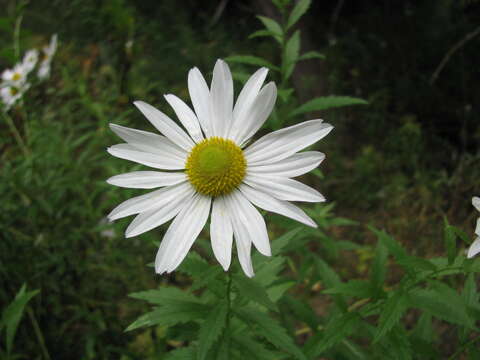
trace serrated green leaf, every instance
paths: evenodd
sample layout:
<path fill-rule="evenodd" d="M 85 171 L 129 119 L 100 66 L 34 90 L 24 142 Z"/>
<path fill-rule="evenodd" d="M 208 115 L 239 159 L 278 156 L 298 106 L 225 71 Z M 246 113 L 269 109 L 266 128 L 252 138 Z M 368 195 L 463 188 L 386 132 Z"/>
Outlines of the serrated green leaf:
<path fill-rule="evenodd" d="M 330 320 L 323 333 L 323 335 L 318 343 L 312 348 L 311 353 L 307 354 L 312 358 L 315 358 L 331 347 L 337 344 L 341 341 L 348 336 L 353 333 L 360 323 L 361 319 L 356 313 L 352 312 L 348 312 L 341 315 Z"/>
<path fill-rule="evenodd" d="M 189 346 L 189 347 L 182 348 L 173 350 L 168 352 L 169 353 L 165 356 L 165 360 L 194 360 L 196 359 L 195 354 L 196 354 L 196 350 L 193 346 Z"/>
<path fill-rule="evenodd" d="M 201 326 L 199 333 L 199 341 L 197 359 L 202 360 L 206 358 L 207 354 L 211 347 L 214 343 L 219 337 L 226 324 L 228 305 L 225 301 L 218 306 L 211 311 Z"/>
<path fill-rule="evenodd" d="M 281 44 L 283 41 L 283 31 L 280 25 L 273 19 L 263 16 L 258 15 L 257 18 L 262 22 L 266 29 L 272 33 L 274 38 Z"/>
<path fill-rule="evenodd" d="M 300 55 L 300 57 L 298 59 L 299 61 L 313 59 L 323 59 L 327 58 L 322 54 L 316 51 L 310 51 Z"/>
<path fill-rule="evenodd" d="M 315 260 L 316 269 L 319 277 L 323 280 L 324 286 L 328 288 L 332 288 L 342 283 L 337 273 L 323 260 L 316 257 Z M 334 295 L 334 300 L 337 306 L 342 309 L 347 309 L 347 304 L 345 298 L 341 295 Z"/>
<path fill-rule="evenodd" d="M 406 258 L 408 255 L 405 249 L 392 237 L 382 230 L 377 229 L 372 226 L 367 226 L 371 231 L 375 233 L 379 241 L 381 241 L 386 248 L 387 248 L 389 253 L 393 255 L 397 261 L 401 259 Z"/>
<path fill-rule="evenodd" d="M 423 312 L 420 317 L 417 323 L 411 333 L 413 338 L 418 338 L 428 343 L 434 343 L 434 338 L 435 332 L 432 325 L 432 317 L 431 313 L 427 312 Z"/>
<path fill-rule="evenodd" d="M 469 316 L 466 309 L 466 306 L 459 296 L 454 290 L 450 291 L 445 291 L 445 289 L 420 289 L 410 292 L 409 299 L 410 306 L 426 311 L 438 318 L 456 324 L 465 326 L 471 329 L 475 328 L 474 327 L 473 321 Z"/>
<path fill-rule="evenodd" d="M 288 79 L 291 75 L 293 71 L 299 56 L 300 46 L 300 31 L 298 30 L 294 32 L 294 33 L 287 42 L 285 48 L 285 60 L 283 64 L 282 72 L 284 73 L 284 79 Z"/>
<path fill-rule="evenodd" d="M 311 2 L 310 0 L 300 0 L 295 6 L 290 14 L 288 19 L 286 28 L 288 29 L 291 27 L 305 14 L 309 7 Z"/>
<path fill-rule="evenodd" d="M 270 285 L 278 279 L 278 274 L 282 271 L 285 266 L 285 258 L 281 256 L 269 257 L 268 259 L 259 266 L 256 272 L 255 277 L 256 282 L 264 287 L 268 287 Z"/>
<path fill-rule="evenodd" d="M 170 304 L 157 308 L 154 310 L 141 316 L 131 324 L 127 328 L 125 331 L 131 331 L 141 327 L 157 325 L 164 326 L 169 326 L 194 320 L 205 317 L 211 309 L 209 306 L 193 302 L 178 301 L 180 302 Z"/>
<path fill-rule="evenodd" d="M 372 290 L 369 282 L 362 280 L 351 280 L 347 282 L 339 284 L 331 288 L 324 290 L 323 293 L 328 294 L 337 294 L 362 298 L 368 298 L 372 296 Z"/>
<path fill-rule="evenodd" d="M 3 327 L 6 327 L 6 346 L 7 354 L 10 354 L 13 346 L 13 341 L 19 324 L 21 319 L 24 312 L 25 307 L 32 298 L 39 293 L 40 290 L 26 291 L 26 286 L 24 283 L 16 295 L 13 301 L 3 310 L 0 329 Z"/>
<path fill-rule="evenodd" d="M 379 241 L 378 241 L 373 262 L 370 275 L 370 281 L 372 289 L 373 297 L 377 299 L 383 294 L 383 287 L 385 280 L 385 276 L 387 268 L 387 264 L 388 252 L 386 247 Z"/>
<path fill-rule="evenodd" d="M 295 281 L 282 281 L 284 282 L 280 283 L 274 285 L 267 289 L 267 292 L 272 301 L 276 302 L 283 296 L 285 292 L 296 284 Z"/>
<path fill-rule="evenodd" d="M 164 305 L 174 303 L 181 301 L 200 302 L 200 300 L 194 295 L 190 293 L 186 292 L 174 287 L 161 287 L 163 288 L 149 290 L 140 292 L 132 293 L 128 295 L 130 297 L 147 301 L 152 304 Z"/>
<path fill-rule="evenodd" d="M 224 272 L 222 268 L 219 266 L 212 266 L 207 269 L 198 275 L 201 275 L 199 276 L 197 275 L 190 289 L 190 291 L 194 291 L 201 288 L 210 283 L 219 275 Z"/>
<path fill-rule="evenodd" d="M 282 302 L 288 307 L 290 313 L 297 319 L 303 322 L 309 326 L 312 330 L 316 330 L 318 323 L 318 317 L 314 311 L 309 305 L 306 301 L 301 301 L 292 296 L 287 294 L 282 298 Z"/>
<path fill-rule="evenodd" d="M 253 279 L 240 275 L 234 274 L 232 277 L 235 286 L 238 290 L 239 295 L 244 298 L 262 305 L 271 310 L 277 311 L 278 310 L 276 306 L 272 301 L 268 295 L 264 287 L 259 284 Z"/>
<path fill-rule="evenodd" d="M 374 337 L 373 343 L 377 342 L 395 326 L 399 321 L 401 317 L 407 309 L 408 301 L 406 294 L 402 292 L 396 292 L 389 298 L 388 298 L 383 307 L 380 315 L 379 322 L 376 333 Z"/>
<path fill-rule="evenodd" d="M 306 360 L 305 356 L 295 344 L 285 331 L 274 319 L 263 313 L 253 309 L 243 308 L 235 311 L 239 318 L 248 325 L 256 325 L 261 330 L 257 333 L 264 337 L 275 346 L 295 356 L 297 359 Z"/>
<path fill-rule="evenodd" d="M 304 230 L 304 228 L 300 227 L 298 227 L 291 230 L 279 237 L 272 241 L 271 245 L 271 249 L 272 255 L 276 255 L 280 254 L 283 248 L 288 245 L 289 242 Z"/>
<path fill-rule="evenodd" d="M 278 71 L 279 69 L 278 67 L 263 59 L 259 57 L 250 55 L 234 55 L 232 56 L 226 57 L 224 60 L 228 62 L 242 63 L 245 64 L 261 66 L 267 67 L 267 68 Z"/>
<path fill-rule="evenodd" d="M 302 105 L 291 112 L 290 112 L 288 116 L 291 117 L 309 112 L 325 110 L 333 108 L 349 106 L 354 105 L 366 105 L 369 103 L 363 99 L 344 96 L 327 96 L 313 99 Z"/>
<path fill-rule="evenodd" d="M 270 350 L 266 349 L 262 343 L 255 340 L 250 337 L 250 333 L 243 332 L 241 333 L 233 335 L 233 346 L 237 347 L 245 354 L 244 358 L 247 359 L 270 360 L 279 358 L 278 353 L 273 352 Z"/>

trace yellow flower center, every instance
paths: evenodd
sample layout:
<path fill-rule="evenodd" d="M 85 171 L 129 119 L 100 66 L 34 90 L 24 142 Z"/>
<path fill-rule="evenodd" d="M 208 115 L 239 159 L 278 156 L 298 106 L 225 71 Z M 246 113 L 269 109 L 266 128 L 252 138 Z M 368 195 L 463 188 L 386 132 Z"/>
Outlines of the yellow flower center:
<path fill-rule="evenodd" d="M 19 92 L 17 88 L 13 87 L 10 87 L 10 92 L 11 96 L 14 96 Z"/>
<path fill-rule="evenodd" d="M 21 79 L 21 77 L 22 77 L 20 73 L 16 72 L 18 73 L 14 73 L 12 77 L 12 79 L 13 81 L 17 81 Z"/>
<path fill-rule="evenodd" d="M 242 149 L 231 140 L 215 137 L 204 140 L 193 147 L 186 161 L 186 173 L 190 182 L 197 191 L 202 194 L 213 197 L 230 193 L 238 186 L 240 185 L 246 173 L 246 161 Z"/>

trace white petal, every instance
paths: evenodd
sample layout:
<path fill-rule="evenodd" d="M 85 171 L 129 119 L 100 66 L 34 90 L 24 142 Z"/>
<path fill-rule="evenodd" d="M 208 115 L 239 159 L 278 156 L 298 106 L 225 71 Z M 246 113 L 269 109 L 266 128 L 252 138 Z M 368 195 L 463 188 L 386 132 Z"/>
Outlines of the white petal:
<path fill-rule="evenodd" d="M 472 200 L 472 204 L 479 212 L 480 210 L 480 198 L 478 197 L 473 197 Z"/>
<path fill-rule="evenodd" d="M 266 164 L 279 161 L 286 158 L 295 153 L 319 140 L 328 134 L 334 127 L 327 123 L 323 123 L 322 120 L 311 120 L 270 133 L 264 136 L 248 147 L 244 152 L 246 158 L 249 166 Z"/>
<path fill-rule="evenodd" d="M 259 176 L 247 175 L 244 180 L 245 183 L 260 191 L 268 194 L 280 200 L 312 202 L 321 202 L 325 201 L 324 196 L 314 189 L 302 183 L 292 179 L 277 177 Z"/>
<path fill-rule="evenodd" d="M 138 188 L 149 189 L 177 184 L 187 180 L 187 176 L 182 172 L 172 172 L 140 171 L 133 172 L 117 175 L 107 179 L 107 183 L 121 187 L 132 188 Z"/>
<path fill-rule="evenodd" d="M 247 225 L 243 224 L 232 210 L 229 203 L 229 207 L 230 217 L 232 221 L 232 225 L 237 251 L 238 258 L 241 266 L 245 274 L 249 277 L 253 277 L 254 275 L 250 252 L 251 252 L 251 241 L 249 237 L 248 229 Z"/>
<path fill-rule="evenodd" d="M 255 100 L 264 82 L 268 72 L 268 68 L 261 68 L 253 74 L 245 84 L 238 97 L 233 111 L 233 123 L 232 128 L 230 132 L 230 138 L 235 137 L 236 133 L 241 126 L 248 120 L 249 111 L 251 106 Z"/>
<path fill-rule="evenodd" d="M 274 212 L 293 219 L 309 226 L 316 228 L 317 226 L 315 222 L 300 208 L 286 201 L 279 200 L 263 192 L 257 190 L 245 184 L 240 184 L 239 189 L 246 197 L 246 198 L 256 206 L 261 208 L 267 211 Z"/>
<path fill-rule="evenodd" d="M 173 221 L 166 233 L 159 248 L 155 261 L 155 268 L 157 273 L 161 274 L 165 272 L 171 272 L 179 265 L 186 255 L 203 228 L 207 220 L 210 209 L 211 198 L 197 193 L 194 197 L 193 196 Z"/>
<path fill-rule="evenodd" d="M 210 122 L 211 114 L 211 107 L 210 92 L 204 78 L 198 68 L 194 68 L 189 71 L 188 78 L 188 87 L 190 96 L 195 112 L 206 137 L 210 137 L 212 131 Z"/>
<path fill-rule="evenodd" d="M 161 155 L 147 152 L 139 150 L 131 144 L 117 144 L 106 149 L 112 155 L 116 157 L 132 161 L 148 166 L 155 168 L 161 169 L 172 170 L 184 169 L 185 167 L 186 155 L 185 159 L 181 159 L 169 156 L 170 155 Z"/>
<path fill-rule="evenodd" d="M 147 211 L 152 209 L 161 207 L 177 198 L 181 197 L 193 192 L 194 190 L 188 181 L 183 183 L 163 188 L 148 193 L 143 195 L 131 198 L 123 202 L 113 209 L 107 216 L 111 221 L 131 215 Z"/>
<path fill-rule="evenodd" d="M 262 216 L 259 212 L 245 197 L 240 191 L 236 190 L 229 195 L 226 199 L 229 204 L 230 218 L 237 218 L 247 229 L 249 237 L 259 252 L 266 256 L 270 256 L 271 254 L 270 244 L 265 222 Z"/>
<path fill-rule="evenodd" d="M 325 156 L 323 153 L 314 151 L 303 152 L 294 154 L 287 158 L 274 163 L 254 166 L 248 166 L 247 173 L 254 175 L 265 175 L 269 176 L 294 177 L 302 175 L 318 167 L 319 164 L 324 160 Z"/>
<path fill-rule="evenodd" d="M 218 197 L 213 200 L 210 228 L 210 233 L 212 249 L 215 256 L 226 272 L 231 264 L 231 258 L 233 235 L 233 231 L 227 208 L 223 197 Z"/>
<path fill-rule="evenodd" d="M 181 147 L 187 151 L 190 151 L 194 145 L 194 143 L 190 137 L 171 119 L 159 110 L 152 106 L 142 101 L 135 101 L 134 104 L 144 115 L 152 124 L 159 131 L 177 145 Z"/>
<path fill-rule="evenodd" d="M 233 82 L 231 73 L 229 67 L 224 61 L 219 59 L 216 63 L 214 68 L 210 94 L 212 103 L 213 117 L 211 118 L 212 130 L 212 136 L 226 137 L 230 129 L 232 121 L 233 97 Z"/>
<path fill-rule="evenodd" d="M 204 139 L 197 116 L 195 114 L 188 105 L 184 103 L 181 99 L 176 96 L 172 94 L 167 94 L 169 95 L 165 95 L 165 98 L 175 112 L 178 118 L 187 131 L 194 141 L 198 143 Z"/>
<path fill-rule="evenodd" d="M 480 253 L 480 237 L 477 237 L 468 250 L 467 257 L 467 258 L 471 258 Z"/>
<path fill-rule="evenodd" d="M 126 230 L 125 235 L 127 238 L 139 235 L 163 224 L 170 220 L 178 214 L 185 205 L 185 201 L 188 201 L 195 193 L 192 188 L 192 191 L 181 195 L 174 198 L 160 207 L 156 206 L 152 209 L 141 213 L 135 217 Z"/>
<path fill-rule="evenodd" d="M 475 232 L 476 235 L 480 236 L 480 218 L 477 219 L 477 220 Z"/>
<path fill-rule="evenodd" d="M 110 123 L 110 128 L 121 138 L 136 148 L 140 150 L 153 153 L 176 158 L 182 161 L 185 161 L 188 154 L 184 149 L 176 145 L 164 136 L 145 131 L 130 128 Z"/>
<path fill-rule="evenodd" d="M 235 142 L 242 145 L 252 137 L 261 127 L 270 115 L 276 100 L 277 94 L 276 83 L 270 82 L 262 89 L 249 109 L 247 117 L 244 119 L 243 123 L 237 123 L 239 129 L 234 131 L 236 135 L 234 139 Z"/>

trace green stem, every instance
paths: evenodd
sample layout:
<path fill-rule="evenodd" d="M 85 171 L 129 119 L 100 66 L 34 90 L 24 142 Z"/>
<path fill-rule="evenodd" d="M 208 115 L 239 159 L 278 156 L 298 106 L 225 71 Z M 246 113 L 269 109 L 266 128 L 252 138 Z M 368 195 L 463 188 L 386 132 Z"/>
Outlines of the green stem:
<path fill-rule="evenodd" d="M 22 150 L 25 156 L 29 156 L 29 151 L 17 128 L 16 127 L 12 118 L 4 112 L 2 112 L 3 116 L 13 135 L 18 145 Z"/>
<path fill-rule="evenodd" d="M 226 324 L 225 333 L 226 337 L 227 349 L 227 355 L 229 359 L 230 357 L 230 343 L 231 343 L 229 327 L 230 326 L 230 322 L 231 300 L 231 290 L 232 278 L 230 272 L 227 272 L 227 282 L 226 293 L 227 307 Z"/>
<path fill-rule="evenodd" d="M 38 342 L 43 353 L 44 358 L 47 360 L 51 360 L 51 358 L 45 344 L 45 341 L 40 328 L 33 312 L 33 311 L 30 306 L 27 306 L 27 312 L 30 319 L 32 323 Z"/>
<path fill-rule="evenodd" d="M 19 62 L 20 60 L 20 34 L 21 24 L 23 19 L 23 15 L 20 15 L 17 19 L 15 23 L 13 44 L 14 48 L 14 53 L 16 61 Z"/>

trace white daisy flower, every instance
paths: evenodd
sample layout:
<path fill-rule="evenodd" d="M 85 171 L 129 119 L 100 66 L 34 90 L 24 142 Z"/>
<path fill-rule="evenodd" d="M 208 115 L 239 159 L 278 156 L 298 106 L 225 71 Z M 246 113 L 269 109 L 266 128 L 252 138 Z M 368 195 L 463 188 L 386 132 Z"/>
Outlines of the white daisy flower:
<path fill-rule="evenodd" d="M 57 49 L 57 34 L 54 34 L 51 39 L 50 44 L 44 47 L 43 48 L 43 57 L 41 60 L 37 75 L 40 80 L 43 80 L 49 77 L 51 68 L 51 63 L 54 55 Z"/>
<path fill-rule="evenodd" d="M 23 59 L 22 64 L 25 70 L 26 74 L 27 74 L 34 69 L 38 61 L 39 53 L 38 55 L 38 50 L 34 49 L 27 51 Z"/>
<path fill-rule="evenodd" d="M 5 83 L 0 85 L 0 98 L 3 103 L 3 110 L 8 111 L 24 94 L 28 89 L 31 85 L 28 83 L 24 83 L 17 86 L 11 86 Z"/>
<path fill-rule="evenodd" d="M 468 250 L 467 257 L 471 258 L 480 253 L 480 218 L 478 218 L 477 221 L 476 226 L 475 233 L 477 237 Z M 480 198 L 478 197 L 473 197 L 472 200 L 472 204 L 479 212 L 480 210 Z"/>
<path fill-rule="evenodd" d="M 3 71 L 1 77 L 3 81 L 3 85 L 7 85 L 16 87 L 20 87 L 27 82 L 27 78 L 28 72 L 26 68 L 23 63 L 17 63 L 13 69 L 7 69 Z"/>
<path fill-rule="evenodd" d="M 250 254 L 252 243 L 262 255 L 271 256 L 271 251 L 265 222 L 257 207 L 286 216 L 312 227 L 316 227 L 314 221 L 290 201 L 321 202 L 326 200 L 317 190 L 292 179 L 317 167 L 326 155 L 315 151 L 298 152 L 326 136 L 334 128 L 321 120 L 312 120 L 270 133 L 249 144 L 249 140 L 262 126 L 272 111 L 277 93 L 275 84 L 271 82 L 262 87 L 268 70 L 262 67 L 246 82 L 234 106 L 233 81 L 228 65 L 219 59 L 215 66 L 210 90 L 198 68 L 191 69 L 188 76 L 188 87 L 194 111 L 178 97 L 170 94 L 164 96 L 184 127 L 186 132 L 162 112 L 142 101 L 133 102 L 162 135 L 111 124 L 111 129 L 126 142 L 108 148 L 108 152 L 115 156 L 169 172 L 137 171 L 112 177 L 107 182 L 117 186 L 130 188 L 159 189 L 123 202 L 108 215 L 110 221 L 138 213 L 126 230 L 126 237 L 136 236 L 174 219 L 163 238 L 155 259 L 156 273 L 171 272 L 182 262 L 210 216 L 210 237 L 214 255 L 225 270 L 230 267 L 233 238 L 236 245 L 239 261 L 245 274 L 250 277 L 254 275 Z"/>

